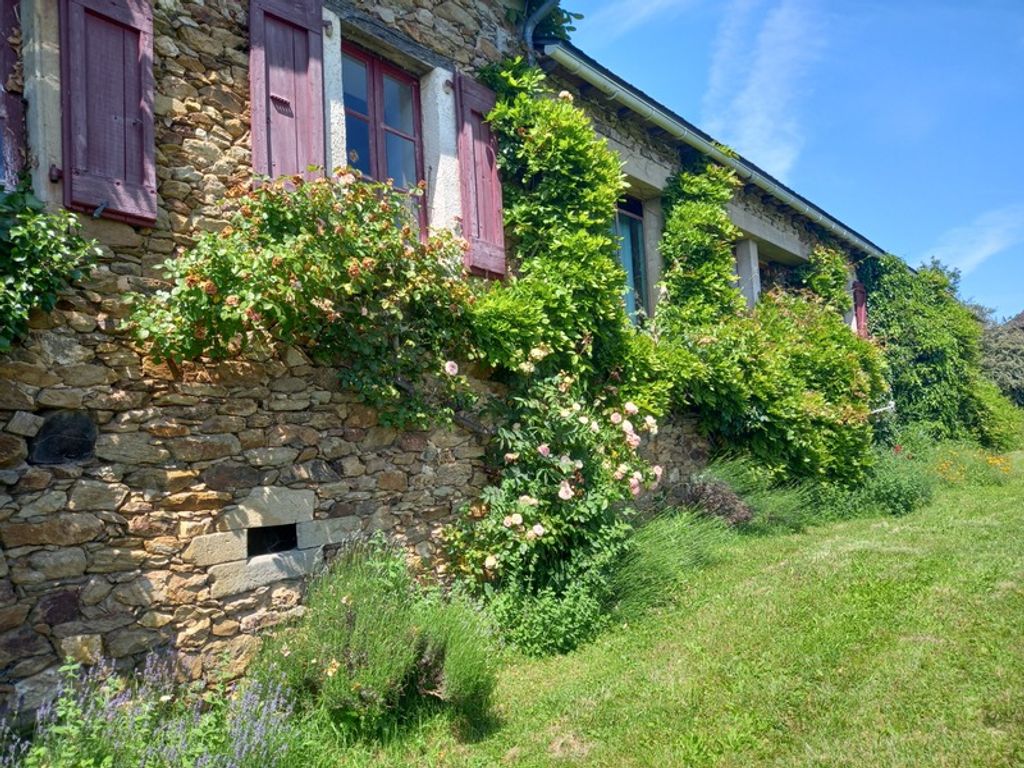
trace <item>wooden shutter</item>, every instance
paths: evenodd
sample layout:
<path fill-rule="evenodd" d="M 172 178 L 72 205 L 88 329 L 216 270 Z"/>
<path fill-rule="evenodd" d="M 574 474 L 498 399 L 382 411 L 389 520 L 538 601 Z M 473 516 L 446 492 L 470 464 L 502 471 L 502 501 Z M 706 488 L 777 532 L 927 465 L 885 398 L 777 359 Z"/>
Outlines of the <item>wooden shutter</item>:
<path fill-rule="evenodd" d="M 321 0 L 252 0 L 250 7 L 250 84 L 252 111 L 252 143 L 254 172 L 272 177 L 299 174 L 311 176 L 307 169 L 311 166 L 322 168 L 325 164 L 322 53 L 322 19 Z"/>
<path fill-rule="evenodd" d="M 62 0 L 61 41 L 65 203 L 70 207 L 137 223 L 154 223 L 157 210 L 153 105 L 152 10 L 149 0 Z"/>
<path fill-rule="evenodd" d="M 860 281 L 853 283 L 854 312 L 856 329 L 859 336 L 866 338 L 868 335 L 867 306 L 867 292 L 865 286 Z"/>
<path fill-rule="evenodd" d="M 492 91 L 461 73 L 458 77 L 458 107 L 460 119 L 458 146 L 461 179 L 463 235 L 469 244 L 464 263 L 473 272 L 490 277 L 503 277 L 506 270 L 501 190 L 496 154 L 496 143 L 485 118 L 495 105 L 495 96 Z"/>
<path fill-rule="evenodd" d="M 17 182 L 19 173 L 24 165 L 24 144 L 23 101 L 19 92 L 10 92 L 7 87 L 16 68 L 17 54 L 13 46 L 8 42 L 19 26 L 16 12 L 17 0 L 0 0 L 0 187 L 12 188 Z"/>

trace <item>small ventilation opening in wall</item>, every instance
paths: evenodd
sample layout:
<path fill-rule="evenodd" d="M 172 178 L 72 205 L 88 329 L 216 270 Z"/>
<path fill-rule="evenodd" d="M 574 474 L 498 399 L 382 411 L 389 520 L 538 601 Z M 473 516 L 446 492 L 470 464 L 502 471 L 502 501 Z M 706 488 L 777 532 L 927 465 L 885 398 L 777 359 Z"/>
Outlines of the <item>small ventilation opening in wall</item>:
<path fill-rule="evenodd" d="M 248 557 L 289 551 L 297 548 L 297 525 L 293 523 L 282 525 L 261 527 L 247 529 L 247 553 Z"/>

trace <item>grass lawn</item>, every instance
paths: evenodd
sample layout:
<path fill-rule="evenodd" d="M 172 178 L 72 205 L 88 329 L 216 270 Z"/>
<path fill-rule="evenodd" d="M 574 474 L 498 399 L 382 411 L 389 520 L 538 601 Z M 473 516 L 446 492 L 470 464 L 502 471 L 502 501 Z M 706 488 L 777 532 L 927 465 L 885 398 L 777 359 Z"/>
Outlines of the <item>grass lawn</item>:
<path fill-rule="evenodd" d="M 512 658 L 503 668 L 496 697 L 496 722 L 481 737 L 459 740 L 444 717 L 425 718 L 382 746 L 354 745 L 324 764 L 351 766 L 970 766 L 1024 766 L 1024 458 L 1016 456 L 1014 478 L 1008 485 L 943 490 L 930 507 L 906 517 L 862 519 L 823 526 L 798 534 L 721 537 L 710 565 L 694 572 L 671 606 L 608 632 L 599 641 L 568 656 L 535 661 Z"/>

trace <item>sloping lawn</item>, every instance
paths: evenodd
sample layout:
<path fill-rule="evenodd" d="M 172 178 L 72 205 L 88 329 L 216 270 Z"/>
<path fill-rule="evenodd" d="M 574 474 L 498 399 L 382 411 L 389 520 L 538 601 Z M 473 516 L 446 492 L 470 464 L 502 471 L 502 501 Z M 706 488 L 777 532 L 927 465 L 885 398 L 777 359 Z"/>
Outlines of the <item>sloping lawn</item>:
<path fill-rule="evenodd" d="M 484 735 L 459 741 L 443 718 L 426 718 L 381 747 L 353 746 L 324 764 L 362 766 L 986 766 L 1024 766 L 1024 459 L 1016 456 L 1014 478 L 1008 485 L 945 490 L 928 509 L 903 518 L 864 519 L 823 526 L 804 533 L 761 537 L 731 535 L 719 546 L 714 563 L 694 575 L 672 606 L 604 635 L 600 641 L 568 656 L 536 661 L 513 659 L 503 669 L 497 694 L 497 720 Z"/>

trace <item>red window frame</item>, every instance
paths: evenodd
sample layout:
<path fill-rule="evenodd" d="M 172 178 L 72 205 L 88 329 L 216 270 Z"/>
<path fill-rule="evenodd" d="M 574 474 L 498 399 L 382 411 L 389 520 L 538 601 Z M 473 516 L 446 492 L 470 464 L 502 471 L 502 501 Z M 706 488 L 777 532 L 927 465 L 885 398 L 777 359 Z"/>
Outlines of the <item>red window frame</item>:
<path fill-rule="evenodd" d="M 414 148 L 417 183 L 425 181 L 422 132 L 422 118 L 419 79 L 377 55 L 345 40 L 342 44 L 342 54 L 360 61 L 366 66 L 368 79 L 367 96 L 368 115 L 352 109 L 346 101 L 344 108 L 344 114 L 366 122 L 369 126 L 370 154 L 370 177 L 381 182 L 387 180 L 386 135 L 390 133 L 413 142 Z M 383 88 L 385 74 L 399 82 L 410 86 L 413 98 L 413 134 L 408 134 L 385 124 Z M 427 221 L 425 197 L 418 200 L 418 215 L 422 229 L 426 231 Z M 396 185 L 396 189 L 407 189 Z"/>

